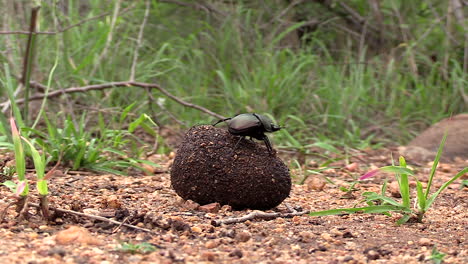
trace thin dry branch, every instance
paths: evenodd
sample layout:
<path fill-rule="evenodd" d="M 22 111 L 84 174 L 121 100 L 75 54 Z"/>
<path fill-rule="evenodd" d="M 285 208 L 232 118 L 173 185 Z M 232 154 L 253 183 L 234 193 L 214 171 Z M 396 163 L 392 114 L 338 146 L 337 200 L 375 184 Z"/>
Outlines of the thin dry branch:
<path fill-rule="evenodd" d="M 139 50 L 142 44 L 142 40 L 145 27 L 148 19 L 150 7 L 150 2 L 151 1 L 147 0 L 145 6 L 145 11 L 143 20 L 139 30 L 138 36 L 132 64 L 131 68 L 131 72 L 129 80 L 134 82 L 135 78 L 135 75 L 138 58 L 139 54 Z"/>
<path fill-rule="evenodd" d="M 36 94 L 32 95 L 29 99 L 30 101 L 35 100 L 43 99 L 44 97 L 51 98 L 58 97 L 64 94 L 75 93 L 82 93 L 95 90 L 103 90 L 111 88 L 120 87 L 138 87 L 148 89 L 156 89 L 160 91 L 160 92 L 174 101 L 184 106 L 202 111 L 203 112 L 219 119 L 224 119 L 225 117 L 221 115 L 211 111 L 201 106 L 187 102 L 177 97 L 170 93 L 159 85 L 154 83 L 146 83 L 131 81 L 125 81 L 121 82 L 113 82 L 101 84 L 94 85 L 90 85 L 79 87 L 74 87 L 63 89 L 56 90 L 47 94 Z M 31 82 L 31 87 L 40 88 L 45 88 L 46 86 L 42 84 L 35 82 Z M 23 99 L 19 99 L 15 102 L 18 104 L 22 104 L 24 101 Z M 7 102 L 1 104 L 1 106 L 7 104 Z"/>
<path fill-rule="evenodd" d="M 119 226 L 124 226 L 141 231 L 147 232 L 150 233 L 154 233 L 154 231 L 149 229 L 139 227 L 134 225 L 128 224 L 114 220 L 99 216 L 83 213 L 71 210 L 64 209 L 60 208 L 54 208 L 50 207 L 50 209 L 58 212 L 76 215 L 101 221 L 110 223 L 115 224 Z M 40 205 L 35 203 L 28 203 L 29 206 L 35 207 L 40 209 Z"/>
<path fill-rule="evenodd" d="M 290 218 L 296 216 L 300 216 L 306 214 L 307 214 L 311 211 L 303 211 L 287 213 L 268 213 L 261 211 L 255 211 L 242 217 L 228 218 L 220 220 L 214 220 L 210 223 L 214 226 L 219 226 L 223 224 L 232 224 L 245 222 L 249 220 L 260 219 L 265 219 L 269 220 L 277 218 Z"/>
<path fill-rule="evenodd" d="M 106 12 L 99 15 L 92 17 L 84 19 L 76 23 L 63 28 L 56 31 L 40 31 L 34 32 L 34 34 L 39 35 L 54 35 L 62 33 L 71 29 L 79 26 L 88 22 L 102 18 L 111 14 L 110 12 Z M 17 30 L 15 31 L 0 31 L 0 35 L 29 35 L 30 33 L 29 31 L 25 31 Z M 132 5 L 122 10 L 119 14 L 120 15 L 121 15 L 127 12 L 133 8 L 134 8 L 135 4 Z"/>
<path fill-rule="evenodd" d="M 120 5 L 121 7 L 122 0 L 118 0 L 115 4 L 109 31 L 107 37 L 105 45 L 102 51 L 92 69 L 89 75 L 94 76 L 98 68 L 101 64 L 101 61 L 106 57 L 113 39 L 113 36 L 117 19 L 119 15 Z"/>
<path fill-rule="evenodd" d="M 160 0 L 159 2 L 165 3 L 176 4 L 181 6 L 190 7 L 200 10 L 202 10 L 208 13 L 216 13 L 222 16 L 226 16 L 226 13 L 223 12 L 217 9 L 211 5 L 207 3 L 193 3 L 180 1 L 174 0 Z"/>

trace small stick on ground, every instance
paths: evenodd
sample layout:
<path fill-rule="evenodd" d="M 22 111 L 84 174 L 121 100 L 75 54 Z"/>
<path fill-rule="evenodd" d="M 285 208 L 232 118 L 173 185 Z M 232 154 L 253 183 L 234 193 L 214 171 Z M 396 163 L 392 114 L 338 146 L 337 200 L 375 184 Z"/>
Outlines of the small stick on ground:
<path fill-rule="evenodd" d="M 17 201 L 13 201 L 9 203 L 3 210 L 0 214 L 0 223 L 3 223 L 4 220 L 7 212 L 8 208 L 17 203 Z"/>
<path fill-rule="evenodd" d="M 122 226 L 122 225 L 126 223 L 129 218 L 128 215 L 121 223 L 121 224 L 117 226 L 117 227 L 112 230 L 112 233 L 116 233 Z"/>
<path fill-rule="evenodd" d="M 282 218 L 289 218 L 306 214 L 307 214 L 311 211 L 303 211 L 288 213 L 268 213 L 260 211 L 255 211 L 251 213 L 241 217 L 223 219 L 221 220 L 214 220 L 210 223 L 214 226 L 219 226 L 223 224 L 227 224 L 226 225 L 230 224 L 246 222 L 246 221 L 256 219 L 265 219 L 269 220 L 281 217 Z"/>
<path fill-rule="evenodd" d="M 49 209 L 53 210 L 58 212 L 71 214 L 85 217 L 101 221 L 106 222 L 112 223 L 120 226 L 124 226 L 141 231 L 147 232 L 150 233 L 154 233 L 154 231 L 149 229 L 139 227 L 134 225 L 128 224 L 114 220 L 99 216 L 83 213 L 71 210 L 50 207 Z M 40 208 L 40 205 L 35 203 L 28 203 L 28 205 L 38 208 Z"/>
<path fill-rule="evenodd" d="M 29 196 L 20 196 L 17 201 L 17 206 L 16 210 L 19 215 L 18 214 L 18 218 L 20 221 L 23 220 L 28 219 L 29 215 L 28 214 L 29 202 L 28 204 L 29 198 Z"/>

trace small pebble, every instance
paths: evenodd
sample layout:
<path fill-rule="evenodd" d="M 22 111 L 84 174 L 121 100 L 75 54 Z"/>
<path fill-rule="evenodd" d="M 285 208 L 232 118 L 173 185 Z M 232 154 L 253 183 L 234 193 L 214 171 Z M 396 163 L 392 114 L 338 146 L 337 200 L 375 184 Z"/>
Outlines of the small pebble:
<path fill-rule="evenodd" d="M 421 238 L 418 242 L 419 245 L 424 246 L 429 246 L 433 245 L 432 241 L 430 239 L 426 238 Z"/>
<path fill-rule="evenodd" d="M 195 233 L 201 233 L 202 231 L 202 229 L 201 228 L 197 226 L 193 226 L 192 228 L 191 226 L 191 231 Z"/>
<path fill-rule="evenodd" d="M 322 178 L 312 176 L 307 179 L 305 183 L 306 185 L 306 189 L 310 191 L 322 191 L 324 188 L 326 184 L 325 180 L 321 179 Z"/>
<path fill-rule="evenodd" d="M 334 237 L 333 239 L 332 236 L 328 233 L 322 233 L 321 236 L 322 240 L 323 238 L 324 240 L 329 242 L 334 241 Z"/>
<path fill-rule="evenodd" d="M 369 260 L 375 260 L 380 258 L 380 256 L 379 252 L 378 252 L 375 250 L 369 250 L 366 255 Z"/>
<path fill-rule="evenodd" d="M 208 249 L 212 249 L 218 247 L 219 243 L 217 240 L 210 240 L 205 243 L 205 247 Z"/>
<path fill-rule="evenodd" d="M 358 170 L 359 168 L 359 164 L 355 162 L 353 163 L 352 163 L 346 166 L 345 169 L 351 172 L 354 172 Z"/>
<path fill-rule="evenodd" d="M 229 256 L 232 257 L 242 258 L 243 257 L 243 253 L 242 251 L 238 249 L 235 249 L 229 253 Z"/>
<path fill-rule="evenodd" d="M 220 209 L 221 207 L 219 203 L 211 203 L 199 207 L 198 209 L 201 211 L 209 213 L 217 213 Z"/>
<path fill-rule="evenodd" d="M 237 233 L 237 234 L 235 238 L 237 241 L 242 242 L 248 242 L 246 241 L 250 240 L 251 236 L 250 232 L 246 231 L 244 231 Z"/>
<path fill-rule="evenodd" d="M 397 198 L 401 198 L 400 188 L 399 185 L 397 181 L 393 181 L 388 185 L 388 189 L 391 194 L 391 196 Z"/>
<path fill-rule="evenodd" d="M 201 258 L 206 261 L 214 261 L 216 258 L 216 254 L 212 252 L 208 251 L 204 251 L 201 255 Z"/>

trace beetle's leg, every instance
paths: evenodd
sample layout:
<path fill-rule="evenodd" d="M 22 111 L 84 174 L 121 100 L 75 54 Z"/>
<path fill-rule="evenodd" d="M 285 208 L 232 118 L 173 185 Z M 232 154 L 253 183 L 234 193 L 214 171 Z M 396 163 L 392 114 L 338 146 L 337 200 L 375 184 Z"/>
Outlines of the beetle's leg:
<path fill-rule="evenodd" d="M 232 151 L 234 152 L 237 147 L 237 146 L 242 139 L 244 139 L 243 135 L 242 137 L 241 135 L 240 138 L 235 145 Z"/>
<path fill-rule="evenodd" d="M 263 140 L 270 154 L 273 153 L 273 150 L 270 142 L 268 137 L 265 135 L 264 134 Z"/>
<path fill-rule="evenodd" d="M 226 119 L 222 119 L 213 124 L 212 126 L 216 126 L 218 124 L 222 122 L 224 122 L 233 118 L 224 118 Z"/>

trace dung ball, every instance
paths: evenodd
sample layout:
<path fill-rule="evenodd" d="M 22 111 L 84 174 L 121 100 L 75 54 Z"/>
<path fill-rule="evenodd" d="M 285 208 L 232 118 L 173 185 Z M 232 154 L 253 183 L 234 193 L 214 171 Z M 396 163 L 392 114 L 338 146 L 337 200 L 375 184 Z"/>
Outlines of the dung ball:
<path fill-rule="evenodd" d="M 171 171 L 171 184 L 178 195 L 187 200 L 192 200 L 200 204 L 205 204 L 217 202 L 223 205 L 229 205 L 238 210 L 246 208 L 264 210 L 274 208 L 289 196 L 291 188 L 291 180 L 288 167 L 274 154 L 269 153 L 262 141 L 254 142 L 246 138 L 240 139 L 240 137 L 231 135 L 227 130 L 207 125 L 193 127 L 187 132 L 176 154 Z"/>

